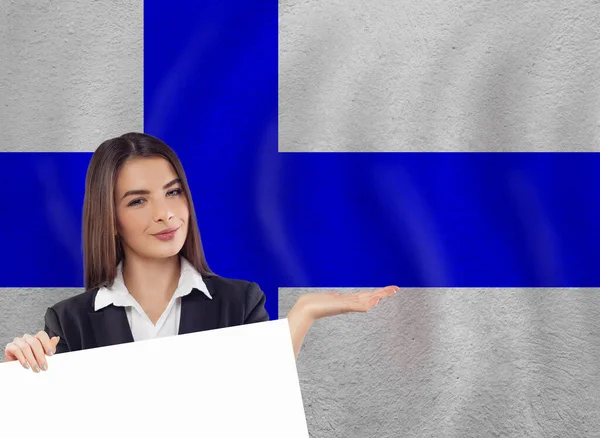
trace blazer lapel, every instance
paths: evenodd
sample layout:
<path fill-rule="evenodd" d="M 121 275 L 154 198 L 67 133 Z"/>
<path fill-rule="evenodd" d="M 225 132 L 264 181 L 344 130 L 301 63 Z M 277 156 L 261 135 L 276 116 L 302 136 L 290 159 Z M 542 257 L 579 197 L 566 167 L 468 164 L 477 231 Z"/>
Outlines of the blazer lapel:
<path fill-rule="evenodd" d="M 129 325 L 124 307 L 118 306 L 111 305 L 96 312 L 89 313 L 96 340 L 98 347 L 120 344 L 134 341 L 132 333 Z"/>
<path fill-rule="evenodd" d="M 202 291 L 194 288 L 190 293 L 182 297 L 181 306 L 181 313 L 179 330 L 179 334 L 184 334 L 197 332 L 219 328 L 221 311 L 221 303 L 220 296 L 211 290 L 210 292 L 212 299 L 208 298 Z"/>

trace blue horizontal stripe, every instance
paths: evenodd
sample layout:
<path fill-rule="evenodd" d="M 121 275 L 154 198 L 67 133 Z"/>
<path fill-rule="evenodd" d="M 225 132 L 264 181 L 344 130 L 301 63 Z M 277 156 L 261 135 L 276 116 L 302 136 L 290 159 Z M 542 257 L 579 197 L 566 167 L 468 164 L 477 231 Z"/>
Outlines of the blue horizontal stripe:
<path fill-rule="evenodd" d="M 271 154 L 269 169 L 279 168 L 280 180 L 264 174 L 253 161 L 250 147 L 225 159 L 217 147 L 197 150 L 194 142 L 180 143 L 175 148 L 183 160 L 190 182 L 209 263 L 218 274 L 257 281 L 267 292 L 271 312 L 276 311 L 276 287 L 368 287 L 393 283 L 405 287 L 571 287 L 600 285 L 600 203 L 600 154 L 505 153 L 501 154 Z M 2 188 L 0 200 L 5 216 L 0 287 L 82 287 L 81 218 L 85 172 L 90 153 L 2 153 L 0 157 Z M 266 177 L 271 188 L 260 188 Z"/>

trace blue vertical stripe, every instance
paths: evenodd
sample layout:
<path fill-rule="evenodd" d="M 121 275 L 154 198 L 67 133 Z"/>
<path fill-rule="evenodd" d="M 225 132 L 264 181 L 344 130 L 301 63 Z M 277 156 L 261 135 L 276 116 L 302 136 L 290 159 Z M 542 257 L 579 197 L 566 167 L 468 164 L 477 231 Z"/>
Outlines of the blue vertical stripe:
<path fill-rule="evenodd" d="M 600 154 L 588 153 L 277 153 L 277 2 L 178 2 L 148 2 L 145 7 L 145 131 L 162 138 L 178 152 L 188 174 L 209 263 L 220 275 L 257 281 L 267 294 L 270 317 L 277 318 L 277 287 L 369 287 L 393 283 L 405 287 L 576 287 L 600 285 L 599 178 Z M 82 287 L 81 218 L 85 173 L 91 153 L 3 153 L 0 198 L 5 220 L 0 287 Z"/>

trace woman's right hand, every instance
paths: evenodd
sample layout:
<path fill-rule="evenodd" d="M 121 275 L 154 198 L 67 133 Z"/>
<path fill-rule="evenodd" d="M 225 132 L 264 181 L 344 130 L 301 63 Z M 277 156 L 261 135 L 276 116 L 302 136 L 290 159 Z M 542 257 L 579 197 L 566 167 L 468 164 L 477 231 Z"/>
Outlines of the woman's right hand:
<path fill-rule="evenodd" d="M 31 368 L 34 372 L 38 373 L 42 370 L 46 371 L 48 367 L 45 355 L 51 356 L 55 353 L 60 337 L 53 337 L 51 340 L 45 331 L 41 331 L 34 335 L 25 334 L 22 338 L 16 338 L 10 343 L 5 346 L 5 362 L 18 360 L 25 369 Z"/>

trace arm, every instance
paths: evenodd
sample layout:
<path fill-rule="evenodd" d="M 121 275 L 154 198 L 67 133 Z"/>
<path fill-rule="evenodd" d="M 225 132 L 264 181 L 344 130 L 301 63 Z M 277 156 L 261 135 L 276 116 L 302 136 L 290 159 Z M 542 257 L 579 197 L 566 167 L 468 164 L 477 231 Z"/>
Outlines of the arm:
<path fill-rule="evenodd" d="M 304 340 L 311 327 L 314 322 L 314 318 L 308 313 L 301 296 L 288 314 L 287 317 L 290 330 L 295 358 L 297 359 L 300 350 Z"/>
<path fill-rule="evenodd" d="M 45 325 L 44 330 L 50 338 L 57 336 L 60 338 L 58 343 L 56 346 L 56 353 L 68 352 L 69 350 L 66 340 L 64 337 L 63 333 L 58 317 L 56 313 L 52 308 L 48 308 L 45 315 Z"/>
<path fill-rule="evenodd" d="M 269 321 L 269 315 L 265 308 L 266 297 L 264 293 L 257 284 L 253 282 L 249 284 L 245 294 L 245 312 L 243 324 L 247 324 L 259 322 Z"/>
<path fill-rule="evenodd" d="M 297 358 L 303 342 L 313 323 L 318 319 L 353 312 L 367 312 L 378 304 L 381 299 L 394 295 L 399 289 L 395 286 L 390 286 L 372 291 L 352 294 L 328 293 L 312 293 L 306 294 L 300 297 L 287 315 L 295 356 Z"/>
<path fill-rule="evenodd" d="M 399 290 L 395 285 L 376 290 L 351 294 L 327 293 L 309 293 L 300 297 L 287 315 L 295 358 L 297 358 L 303 342 L 313 323 L 318 319 L 353 312 L 366 312 L 376 306 L 381 299 L 394 295 Z M 246 307 L 247 311 L 244 324 L 269 320 L 269 316 L 264 307 L 265 296 L 256 283 L 250 283 L 246 295 Z"/>
<path fill-rule="evenodd" d="M 297 357 L 303 341 L 312 323 L 303 307 L 304 300 L 299 300 L 288 315 L 288 319 L 295 357 Z M 264 306 L 266 301 L 265 293 L 259 288 L 258 284 L 253 282 L 249 284 L 246 294 L 246 311 L 244 324 L 268 321 L 269 316 Z"/>

